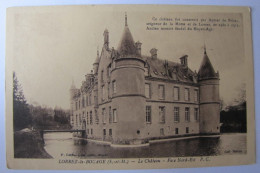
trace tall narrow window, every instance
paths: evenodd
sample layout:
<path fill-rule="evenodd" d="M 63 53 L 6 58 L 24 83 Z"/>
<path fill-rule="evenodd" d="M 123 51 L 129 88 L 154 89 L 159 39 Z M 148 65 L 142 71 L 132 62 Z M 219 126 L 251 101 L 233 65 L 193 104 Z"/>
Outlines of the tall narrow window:
<path fill-rule="evenodd" d="M 151 106 L 146 106 L 146 123 L 151 123 Z"/>
<path fill-rule="evenodd" d="M 75 102 L 75 108 L 77 111 L 78 107 L 78 102 Z"/>
<path fill-rule="evenodd" d="M 178 101 L 180 97 L 179 96 L 179 87 L 174 87 L 173 96 L 175 101 Z"/>
<path fill-rule="evenodd" d="M 79 100 L 78 104 L 79 110 L 80 108 L 80 102 Z"/>
<path fill-rule="evenodd" d="M 113 109 L 113 122 L 117 122 L 117 109 Z"/>
<path fill-rule="evenodd" d="M 165 97 L 165 90 L 164 85 L 160 85 L 158 86 L 159 90 L 159 99 L 164 99 Z"/>
<path fill-rule="evenodd" d="M 81 125 L 82 121 L 81 114 L 79 114 L 79 125 Z"/>
<path fill-rule="evenodd" d="M 85 105 L 85 97 L 83 95 L 82 100 L 82 106 L 84 109 Z"/>
<path fill-rule="evenodd" d="M 180 121 L 179 108 L 180 107 L 174 107 L 174 122 L 179 122 Z"/>
<path fill-rule="evenodd" d="M 112 86 L 113 94 L 117 93 L 116 92 L 117 86 L 116 85 L 116 81 L 114 81 L 112 82 Z"/>
<path fill-rule="evenodd" d="M 109 129 L 109 136 L 112 136 L 112 129 Z"/>
<path fill-rule="evenodd" d="M 196 88 L 194 91 L 194 101 L 197 102 L 198 102 L 198 90 Z"/>
<path fill-rule="evenodd" d="M 106 136 L 106 129 L 103 129 L 103 135 Z"/>
<path fill-rule="evenodd" d="M 175 134 L 180 134 L 178 132 L 178 128 L 175 128 Z"/>
<path fill-rule="evenodd" d="M 105 123 L 106 123 L 106 111 L 104 107 L 102 110 L 102 122 Z"/>
<path fill-rule="evenodd" d="M 77 127 L 78 123 L 78 115 L 76 115 L 76 123 L 75 123 Z"/>
<path fill-rule="evenodd" d="M 102 101 L 104 101 L 105 97 L 104 94 L 105 96 L 105 88 L 103 84 L 101 92 L 103 93 L 101 93 L 102 97 Z"/>
<path fill-rule="evenodd" d="M 86 96 L 86 105 L 87 107 L 89 103 L 88 102 L 88 96 Z"/>
<path fill-rule="evenodd" d="M 89 105 L 93 104 L 90 102 L 92 102 L 91 93 L 89 96 Z"/>
<path fill-rule="evenodd" d="M 197 121 L 198 121 L 199 117 L 199 115 L 198 108 L 194 108 L 194 120 Z"/>
<path fill-rule="evenodd" d="M 110 97 L 110 84 L 109 82 L 107 86 L 108 90 L 108 94 L 107 92 L 108 100 Z"/>
<path fill-rule="evenodd" d="M 93 120 L 92 111 L 90 111 L 90 124 L 93 124 Z"/>
<path fill-rule="evenodd" d="M 189 127 L 186 127 L 186 133 L 189 133 Z"/>
<path fill-rule="evenodd" d="M 93 129 L 91 129 L 91 136 L 93 133 Z"/>
<path fill-rule="evenodd" d="M 164 133 L 164 129 L 162 127 L 160 130 L 160 135 L 162 135 L 163 137 Z"/>
<path fill-rule="evenodd" d="M 87 124 L 89 124 L 89 115 L 87 111 Z"/>
<path fill-rule="evenodd" d="M 188 122 L 190 121 L 190 108 L 189 107 L 185 107 L 185 121 Z"/>
<path fill-rule="evenodd" d="M 145 86 L 145 94 L 146 98 L 151 98 L 151 91 L 150 84 L 146 83 Z"/>
<path fill-rule="evenodd" d="M 159 122 L 161 123 L 165 123 L 165 107 L 164 106 L 160 106 L 159 109 Z"/>
<path fill-rule="evenodd" d="M 102 69 L 101 74 L 101 83 L 105 82 L 104 81 L 104 71 Z"/>
<path fill-rule="evenodd" d="M 185 88 L 184 95 L 184 97 L 185 101 L 189 101 L 190 99 L 190 92 L 189 88 Z"/>
<path fill-rule="evenodd" d="M 109 123 L 112 123 L 112 116 L 111 105 L 109 108 Z"/>

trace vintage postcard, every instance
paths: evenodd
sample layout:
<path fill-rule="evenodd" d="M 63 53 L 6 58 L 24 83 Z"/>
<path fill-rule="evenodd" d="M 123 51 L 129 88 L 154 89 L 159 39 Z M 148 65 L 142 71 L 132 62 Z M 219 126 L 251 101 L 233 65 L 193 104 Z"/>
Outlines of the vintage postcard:
<path fill-rule="evenodd" d="M 6 123 L 7 167 L 11 169 L 148 169 L 239 165 L 255 163 L 255 142 L 254 85 L 250 8 L 245 7 L 184 6 L 162 5 L 94 5 L 88 6 L 15 7 L 7 9 L 6 62 Z"/>

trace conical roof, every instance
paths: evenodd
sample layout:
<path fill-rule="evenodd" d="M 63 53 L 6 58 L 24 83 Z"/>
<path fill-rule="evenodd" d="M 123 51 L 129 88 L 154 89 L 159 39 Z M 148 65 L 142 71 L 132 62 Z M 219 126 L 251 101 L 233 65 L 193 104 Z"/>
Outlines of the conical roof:
<path fill-rule="evenodd" d="M 205 49 L 204 54 L 203 61 L 202 61 L 198 74 L 199 79 L 203 79 L 216 78 L 218 77 L 212 65 L 206 52 L 206 51 Z"/>
<path fill-rule="evenodd" d="M 121 57 L 131 56 L 132 55 L 136 55 L 136 50 L 135 43 L 133 39 L 132 35 L 127 24 L 127 16 L 125 16 L 125 26 L 122 37 L 117 50 Z"/>

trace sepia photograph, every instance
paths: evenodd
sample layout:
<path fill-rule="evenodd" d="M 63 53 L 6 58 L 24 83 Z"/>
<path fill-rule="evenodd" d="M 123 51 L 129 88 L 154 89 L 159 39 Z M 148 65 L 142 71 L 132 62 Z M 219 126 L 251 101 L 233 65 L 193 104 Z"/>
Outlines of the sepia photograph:
<path fill-rule="evenodd" d="M 95 5 L 89 6 L 14 7 L 7 10 L 6 73 L 6 117 L 7 153 L 8 168 L 19 169 L 134 169 L 215 166 L 250 164 L 255 162 L 255 148 L 253 67 L 250 12 L 248 7 L 175 6 L 150 5 Z"/>

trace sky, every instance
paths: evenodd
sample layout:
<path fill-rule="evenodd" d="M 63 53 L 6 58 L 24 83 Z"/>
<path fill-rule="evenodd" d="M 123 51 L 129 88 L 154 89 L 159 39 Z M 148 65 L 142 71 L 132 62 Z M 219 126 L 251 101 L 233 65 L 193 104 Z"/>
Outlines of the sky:
<path fill-rule="evenodd" d="M 239 89 L 245 81 L 246 77 L 244 72 L 245 68 L 245 56 L 244 51 L 242 15 L 234 13 L 217 13 L 211 12 L 205 13 L 191 12 L 185 13 L 180 10 L 173 11 L 168 8 L 156 8 L 155 6 L 149 9 L 140 6 L 132 8 L 127 7 L 105 6 L 101 7 L 93 6 L 54 6 L 50 7 L 37 7 L 17 8 L 10 12 L 11 19 L 7 26 L 8 33 L 6 38 L 12 41 L 7 46 L 12 53 L 6 58 L 13 58 L 13 69 L 16 73 L 28 103 L 38 104 L 53 107 L 57 106 L 66 109 L 70 108 L 69 94 L 69 90 L 73 80 L 77 88 L 79 88 L 87 73 L 91 72 L 97 53 L 97 49 L 101 50 L 103 43 L 103 31 L 108 28 L 109 34 L 110 47 L 117 48 L 124 28 L 125 12 L 127 12 L 128 20 L 128 25 L 135 41 L 140 41 L 142 44 L 142 55 L 150 55 L 150 49 L 154 48 L 158 49 L 158 58 L 178 62 L 180 57 L 184 55 L 188 55 L 188 66 L 193 70 L 198 71 L 203 57 L 203 49 L 205 43 L 207 49 L 207 53 L 214 68 L 220 75 L 220 96 L 226 104 L 230 104 L 238 95 Z M 159 18 L 164 17 L 175 19 L 179 17 L 184 18 L 230 18 L 238 20 L 241 27 L 235 28 L 215 28 L 212 32 L 204 31 L 150 31 L 146 30 L 146 23 L 151 22 L 153 17 Z"/>

